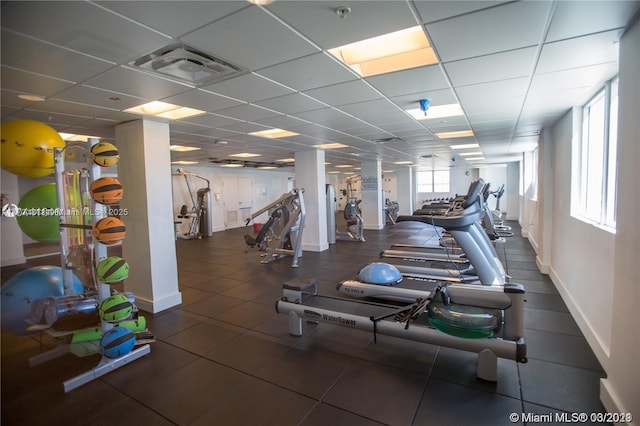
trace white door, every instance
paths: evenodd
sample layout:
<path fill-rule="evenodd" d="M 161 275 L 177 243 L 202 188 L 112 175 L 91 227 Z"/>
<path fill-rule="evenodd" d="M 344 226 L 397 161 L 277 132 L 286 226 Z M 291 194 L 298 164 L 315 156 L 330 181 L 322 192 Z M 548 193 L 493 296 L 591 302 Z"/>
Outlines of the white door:
<path fill-rule="evenodd" d="M 225 225 L 226 229 L 240 227 L 244 226 L 252 211 L 253 182 L 252 178 L 236 177 L 223 178 L 223 202 Z"/>

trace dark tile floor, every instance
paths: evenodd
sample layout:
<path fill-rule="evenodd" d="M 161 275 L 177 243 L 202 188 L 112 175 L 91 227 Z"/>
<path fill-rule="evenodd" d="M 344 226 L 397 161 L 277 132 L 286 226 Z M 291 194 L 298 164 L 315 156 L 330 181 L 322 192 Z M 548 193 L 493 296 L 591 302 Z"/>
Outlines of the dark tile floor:
<path fill-rule="evenodd" d="M 307 325 L 303 338 L 289 336 L 286 316 L 276 314 L 273 303 L 281 294 L 282 283 L 296 276 L 317 277 L 321 294 L 335 294 L 335 283 L 353 276 L 393 242 L 421 240 L 419 227 L 394 226 L 380 231 L 366 231 L 367 243 L 340 241 L 323 253 L 305 252 L 299 269 L 290 268 L 290 258 L 268 265 L 260 264 L 258 252 L 243 253 L 243 229 L 221 232 L 206 240 L 177 241 L 179 282 L 184 304 L 156 315 L 145 313 L 151 330 L 157 337 L 150 354 L 65 395 L 61 383 L 95 366 L 99 358 L 67 355 L 30 369 L 27 359 L 52 347 L 46 337 L 24 337 L 2 332 L 2 425 L 259 425 L 510 425 L 509 413 L 545 414 L 604 411 L 598 397 L 600 379 L 605 375 L 549 278 L 536 271 L 533 251 L 527 240 L 517 236 L 496 247 L 512 281 L 523 283 L 527 291 L 526 332 L 529 362 L 525 364 L 499 359 L 499 381 L 493 384 L 475 378 L 475 354 L 388 337 L 380 338 L 375 345 L 370 334 L 327 324 Z M 3 280 L 24 267 L 39 264 L 59 264 L 59 257 L 40 258 L 20 267 L 2 268 Z M 511 224 L 519 236 L 517 223 Z"/>

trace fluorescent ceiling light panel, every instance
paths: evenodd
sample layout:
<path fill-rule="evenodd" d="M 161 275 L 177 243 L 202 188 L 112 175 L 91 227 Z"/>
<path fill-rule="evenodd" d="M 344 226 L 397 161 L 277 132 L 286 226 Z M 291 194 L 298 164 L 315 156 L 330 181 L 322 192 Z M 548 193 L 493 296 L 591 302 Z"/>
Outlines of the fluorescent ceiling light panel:
<path fill-rule="evenodd" d="M 45 98 L 41 96 L 24 94 L 20 94 L 22 95 L 18 95 L 18 98 L 29 101 L 37 102 L 41 102 L 45 101 Z"/>
<path fill-rule="evenodd" d="M 196 161 L 192 161 L 182 160 L 178 160 L 180 161 L 175 161 L 171 162 L 171 164 L 184 165 L 190 165 L 197 164 L 200 162 Z"/>
<path fill-rule="evenodd" d="M 398 162 L 394 162 L 394 164 L 401 165 L 413 164 L 413 162 L 411 161 L 396 161 Z"/>
<path fill-rule="evenodd" d="M 448 105 L 431 106 L 427 109 L 426 113 L 419 108 L 407 110 L 404 110 L 408 113 L 414 118 L 418 120 L 433 119 L 457 116 L 465 115 L 459 104 L 446 104 Z"/>
<path fill-rule="evenodd" d="M 347 147 L 347 145 L 339 143 L 325 143 L 327 144 L 313 145 L 313 146 L 317 148 L 326 149 L 331 149 L 342 148 Z"/>
<path fill-rule="evenodd" d="M 244 167 L 244 164 L 234 163 L 230 163 L 226 164 L 221 164 L 220 167 L 221 167 L 235 168 Z"/>
<path fill-rule="evenodd" d="M 438 63 L 438 59 L 429 42 L 421 26 L 416 26 L 410 28 L 367 39 L 328 50 L 331 54 L 349 66 L 361 76 L 366 77 Z"/>
<path fill-rule="evenodd" d="M 286 137 L 299 135 L 299 133 L 294 132 L 276 128 L 271 129 L 249 133 L 249 135 L 257 136 L 262 137 L 269 138 L 273 139 Z"/>
<path fill-rule="evenodd" d="M 351 168 L 355 166 L 351 165 L 344 164 L 342 165 L 337 165 L 334 167 L 339 168 Z"/>
<path fill-rule="evenodd" d="M 338 174 L 341 172 L 337 171 L 329 171 L 328 174 Z"/>
<path fill-rule="evenodd" d="M 285 159 L 279 159 L 275 161 L 277 162 L 291 163 L 295 162 L 295 158 L 283 158 Z"/>
<path fill-rule="evenodd" d="M 462 149 L 479 148 L 479 144 L 475 143 L 471 143 L 473 144 L 467 144 L 453 145 L 449 146 L 453 149 Z"/>
<path fill-rule="evenodd" d="M 202 148 L 196 147 L 185 146 L 179 145 L 171 145 L 170 148 L 171 151 L 182 152 L 187 152 L 192 151 L 199 150 Z"/>
<path fill-rule="evenodd" d="M 459 155 L 464 156 L 482 155 L 482 152 L 480 151 L 477 151 L 473 152 L 459 153 Z"/>
<path fill-rule="evenodd" d="M 260 154 L 244 153 L 239 153 L 237 154 L 232 154 L 228 155 L 231 157 L 248 158 L 257 157 L 261 156 Z"/>
<path fill-rule="evenodd" d="M 383 173 L 388 173 L 395 172 L 394 170 L 382 170 Z"/>
<path fill-rule="evenodd" d="M 64 141 L 73 142 L 84 142 L 89 141 L 87 140 L 91 138 L 96 139 L 100 139 L 99 137 L 95 136 L 76 134 L 74 134 L 59 132 L 59 134 Z"/>
<path fill-rule="evenodd" d="M 256 168 L 262 170 L 269 170 L 278 169 L 278 167 L 276 166 L 260 166 Z"/>
<path fill-rule="evenodd" d="M 467 158 L 466 160 L 471 161 L 476 161 L 485 160 L 485 158 L 483 157 L 475 157 L 471 158 Z"/>
<path fill-rule="evenodd" d="M 146 115 L 175 120 L 203 114 L 207 112 L 206 111 L 189 108 L 159 101 L 153 101 L 151 102 L 134 107 L 126 109 L 123 112 L 135 113 L 136 114 Z"/>
<path fill-rule="evenodd" d="M 470 137 L 474 136 L 474 134 L 472 130 L 468 130 L 464 131 L 458 131 L 448 132 L 436 133 L 435 135 L 440 138 L 442 139 L 453 138 Z"/>

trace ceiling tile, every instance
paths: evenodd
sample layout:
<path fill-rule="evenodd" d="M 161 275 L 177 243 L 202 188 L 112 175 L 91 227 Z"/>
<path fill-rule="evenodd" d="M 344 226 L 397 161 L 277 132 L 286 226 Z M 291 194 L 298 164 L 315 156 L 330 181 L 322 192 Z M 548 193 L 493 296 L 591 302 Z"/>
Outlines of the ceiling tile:
<path fill-rule="evenodd" d="M 414 93 L 400 96 L 392 97 L 391 100 L 399 107 L 404 110 L 415 109 L 420 107 L 420 100 L 427 98 L 431 100 L 430 106 L 444 105 L 458 103 L 458 101 L 453 91 L 447 88 L 448 89 L 435 90 L 427 92 Z"/>
<path fill-rule="evenodd" d="M 616 30 L 552 43 L 546 43 L 543 47 L 536 69 L 536 73 L 543 73 L 611 62 L 617 62 L 618 58 L 618 49 L 619 31 Z"/>
<path fill-rule="evenodd" d="M 51 112 L 54 111 L 62 114 L 66 114 L 72 116 L 85 117 L 89 118 L 96 117 L 100 117 L 112 111 L 112 109 L 107 109 L 85 104 L 82 104 L 51 99 L 48 99 L 43 102 L 39 102 L 31 106 L 31 109 L 39 111 Z"/>
<path fill-rule="evenodd" d="M 271 11 L 323 48 L 328 49 L 383 34 L 411 27 L 417 24 L 409 8 L 404 2 L 390 1 L 342 1 L 338 2 L 318 1 L 286 2 L 275 2 L 267 7 Z M 335 9 L 340 6 L 350 8 L 350 12 L 342 19 L 335 13 Z"/>
<path fill-rule="evenodd" d="M 426 23 L 432 22 L 464 14 L 495 6 L 506 2 L 504 1 L 485 1 L 481 0 L 469 1 L 460 0 L 456 1 L 421 1 L 419 0 L 414 2 L 416 8 L 420 16 L 421 22 Z"/>
<path fill-rule="evenodd" d="M 357 79 L 358 77 L 352 72 L 325 53 L 319 53 L 297 59 L 260 70 L 259 74 L 263 75 L 273 80 L 299 91 L 303 91 Z"/>
<path fill-rule="evenodd" d="M 25 72 L 3 66 L 1 68 L 1 84 L 3 89 L 11 88 L 13 92 L 40 96 L 47 98 L 72 86 L 72 83 L 36 74 Z"/>
<path fill-rule="evenodd" d="M 144 102 L 142 99 L 121 94 L 114 94 L 113 92 L 81 85 L 76 85 L 56 94 L 53 98 L 59 100 L 98 106 L 111 109 L 121 110 L 135 106 Z M 118 98 L 116 99 L 109 99 L 111 98 Z"/>
<path fill-rule="evenodd" d="M 121 64 L 127 63 L 144 54 L 168 43 L 169 38 L 107 11 L 89 2 L 71 1 L 46 1 L 30 2 L 3 3 L 2 14 L 2 26 L 22 34 L 41 39 L 99 58 Z M 101 31 L 95 31 L 98 24 Z"/>
<path fill-rule="evenodd" d="M 368 78 L 366 80 L 388 97 L 394 97 L 403 95 L 434 91 L 435 90 L 448 88 L 449 85 L 438 64 L 429 66 L 423 67 L 376 76 Z"/>
<path fill-rule="evenodd" d="M 255 102 L 255 104 L 287 114 L 291 114 L 301 112 L 319 109 L 326 108 L 326 105 L 306 95 L 298 93 L 282 96 Z"/>
<path fill-rule="evenodd" d="M 280 115 L 279 113 L 254 105 L 246 104 L 216 111 L 221 115 L 237 119 L 251 122 Z"/>
<path fill-rule="evenodd" d="M 536 74 L 531 81 L 530 94 L 534 94 L 540 92 L 545 93 L 548 98 L 563 97 L 560 94 L 554 95 L 557 91 L 578 88 L 585 88 L 593 91 L 597 90 L 602 83 L 611 78 L 617 73 L 618 67 L 616 63 L 606 63 L 596 65 L 571 69 L 548 73 L 540 74 Z"/>
<path fill-rule="evenodd" d="M 529 79 L 526 78 L 513 79 L 460 87 L 456 89 L 463 108 L 468 116 L 481 113 L 493 112 L 499 114 L 516 112 L 520 110 L 527 90 Z"/>
<path fill-rule="evenodd" d="M 238 124 L 244 121 L 212 113 L 208 113 L 187 118 L 181 121 L 187 125 L 195 125 L 198 127 L 206 126 L 204 127 L 220 127 L 234 124 Z M 191 130 L 184 130 L 188 132 Z"/>
<path fill-rule="evenodd" d="M 532 74 L 537 48 L 535 47 L 530 47 L 468 59 L 445 63 L 444 67 L 454 87 L 514 78 L 521 77 L 527 77 Z"/>
<path fill-rule="evenodd" d="M 23 70 L 73 82 L 81 82 L 93 75 L 104 71 L 114 66 L 112 63 L 100 60 L 78 53 L 63 49 L 3 30 L 1 37 L 1 57 L 2 65 L 6 65 Z M 28 56 L 24 52 L 29 52 Z"/>
<path fill-rule="evenodd" d="M 124 67 L 119 67 L 110 70 L 93 78 L 86 81 L 85 85 L 98 88 L 105 90 L 114 92 L 114 94 L 121 93 L 139 97 L 149 101 L 162 99 L 191 89 L 190 87 L 164 79 L 158 78 L 143 72 Z"/>
<path fill-rule="evenodd" d="M 202 89 L 191 89 L 178 94 L 160 99 L 163 101 L 176 104 L 178 105 L 187 106 L 209 112 L 217 111 L 235 106 L 243 105 L 242 102 L 231 99 L 227 97 L 218 95 Z"/>
<path fill-rule="evenodd" d="M 262 9 L 256 6 L 247 8 L 188 34 L 182 38 L 185 42 L 218 56 L 225 60 L 250 70 L 255 70 L 316 52 L 316 48 L 281 24 Z"/>
<path fill-rule="evenodd" d="M 176 38 L 243 8 L 250 7 L 247 3 L 235 1 L 225 1 L 217 0 L 212 2 L 198 1 L 101 1 L 97 3 L 106 8 L 121 14 L 170 36 Z"/>
<path fill-rule="evenodd" d="M 398 108 L 393 103 L 386 99 L 380 99 L 371 101 L 363 102 L 340 106 L 339 109 L 345 112 L 363 120 L 369 124 L 376 125 L 387 123 L 394 123 L 408 120 L 407 114 Z"/>
<path fill-rule="evenodd" d="M 427 25 L 427 30 L 432 42 L 436 49 L 441 61 L 446 62 L 500 52 L 525 47 L 537 45 L 541 38 L 552 2 L 542 1 L 511 2 L 504 5 Z"/>
<path fill-rule="evenodd" d="M 640 1 L 624 1 L 611 0 L 607 1 L 558 1 L 555 12 L 545 42 L 569 38 L 587 34 L 595 33 L 626 26 L 640 8 Z"/>
<path fill-rule="evenodd" d="M 203 87 L 204 89 L 227 96 L 242 100 L 246 102 L 254 102 L 275 97 L 286 95 L 294 92 L 294 91 L 254 73 L 250 73 L 234 78 L 230 79 L 211 85 Z"/>
<path fill-rule="evenodd" d="M 316 89 L 305 91 L 306 94 L 314 98 L 331 105 L 336 106 L 377 99 L 381 99 L 381 95 L 374 89 L 361 80 L 355 80 Z"/>

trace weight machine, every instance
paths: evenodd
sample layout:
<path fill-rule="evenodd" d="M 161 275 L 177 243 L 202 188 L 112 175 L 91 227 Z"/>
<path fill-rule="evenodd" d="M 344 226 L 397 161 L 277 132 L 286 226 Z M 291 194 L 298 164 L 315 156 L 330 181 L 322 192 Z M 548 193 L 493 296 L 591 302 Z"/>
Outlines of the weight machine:
<path fill-rule="evenodd" d="M 268 264 L 285 256 L 293 256 L 292 267 L 299 267 L 299 259 L 302 255 L 302 238 L 306 213 L 303 196 L 304 188 L 294 188 L 289 192 L 281 195 L 278 199 L 252 214 L 246 221 L 246 225 L 265 212 L 269 212 L 269 218 L 255 237 L 248 235 L 244 236 L 246 245 L 245 252 L 257 246 L 259 250 L 265 253 L 260 263 Z"/>
<path fill-rule="evenodd" d="M 328 229 L 329 235 L 328 239 L 330 243 L 335 242 L 336 239 L 365 242 L 364 233 L 364 224 L 362 216 L 362 212 L 359 206 L 361 200 L 357 200 L 355 186 L 355 182 L 361 178 L 360 176 L 353 176 L 346 179 L 347 189 L 342 191 L 343 195 L 347 195 L 348 199 L 344 211 L 344 218 L 347 223 L 347 231 L 339 231 L 337 225 Z M 335 196 L 329 194 L 333 194 L 333 187 L 327 184 L 327 210 L 328 217 L 335 218 Z"/>
<path fill-rule="evenodd" d="M 211 237 L 213 233 L 212 229 L 213 227 L 211 204 L 211 192 L 209 180 L 195 173 L 185 171 L 184 169 L 178 168 L 173 176 L 184 176 L 188 191 L 192 204 L 191 210 L 185 205 L 182 206 L 177 219 L 191 220 L 188 232 L 184 234 L 179 234 L 176 228 L 176 236 L 183 239 L 199 239 L 205 237 Z M 198 189 L 195 193 L 195 198 L 191 186 L 190 178 L 197 178 L 206 181 L 208 187 Z"/>

